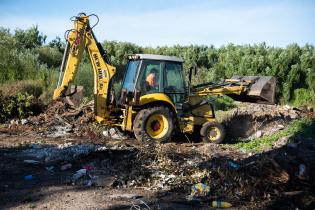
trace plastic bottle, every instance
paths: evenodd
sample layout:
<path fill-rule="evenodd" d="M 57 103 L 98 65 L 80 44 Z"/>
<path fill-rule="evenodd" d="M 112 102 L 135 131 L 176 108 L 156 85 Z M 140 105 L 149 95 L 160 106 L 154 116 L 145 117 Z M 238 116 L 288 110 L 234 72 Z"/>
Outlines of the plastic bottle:
<path fill-rule="evenodd" d="M 212 201 L 212 207 L 223 208 L 227 208 L 232 207 L 232 204 L 228 202 L 222 201 Z"/>

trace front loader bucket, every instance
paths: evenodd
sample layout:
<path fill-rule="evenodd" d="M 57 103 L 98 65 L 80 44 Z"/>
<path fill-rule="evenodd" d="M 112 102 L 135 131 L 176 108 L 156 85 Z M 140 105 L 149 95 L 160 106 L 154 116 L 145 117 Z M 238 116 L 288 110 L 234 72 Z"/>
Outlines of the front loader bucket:
<path fill-rule="evenodd" d="M 70 105 L 70 106 L 77 107 L 81 104 L 84 94 L 84 88 L 83 86 L 79 86 L 71 85 L 71 87 L 66 91 L 69 91 L 63 99 L 66 103 Z"/>
<path fill-rule="evenodd" d="M 234 76 L 233 75 L 232 80 L 236 80 L 243 81 L 247 84 L 248 83 L 247 89 L 249 90 L 245 93 L 240 95 L 236 95 L 230 96 L 234 99 L 239 101 L 250 102 L 265 104 L 274 104 L 275 102 L 275 94 L 276 78 L 272 76 Z"/>

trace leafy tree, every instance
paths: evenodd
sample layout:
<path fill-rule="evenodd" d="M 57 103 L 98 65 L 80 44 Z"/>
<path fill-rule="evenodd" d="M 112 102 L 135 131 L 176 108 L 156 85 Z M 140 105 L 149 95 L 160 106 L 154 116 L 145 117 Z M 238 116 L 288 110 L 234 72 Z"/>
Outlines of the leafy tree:
<path fill-rule="evenodd" d="M 24 48 L 31 49 L 40 46 L 44 44 L 47 37 L 47 36 L 39 32 L 38 27 L 39 26 L 34 26 L 26 30 L 18 29 L 15 30 L 15 32 L 14 36 L 18 43 L 19 47 L 20 48 Z"/>

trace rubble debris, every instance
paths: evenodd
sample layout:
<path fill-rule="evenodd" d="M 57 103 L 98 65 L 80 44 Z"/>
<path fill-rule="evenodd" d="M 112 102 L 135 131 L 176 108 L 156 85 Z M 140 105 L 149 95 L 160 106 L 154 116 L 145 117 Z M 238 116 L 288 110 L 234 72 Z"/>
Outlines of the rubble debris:
<path fill-rule="evenodd" d="M 103 131 L 102 130 L 102 135 L 106 138 L 112 139 L 113 140 L 124 140 L 128 139 L 128 137 L 117 129 L 118 128 L 110 128 L 108 129 L 107 129 Z"/>
<path fill-rule="evenodd" d="M 130 210 L 149 210 L 151 209 L 147 203 L 140 199 L 136 199 L 137 202 L 138 200 L 138 204 L 137 205 L 134 201 L 131 207 L 130 206 Z M 142 207 L 143 205 L 143 209 Z"/>
<path fill-rule="evenodd" d="M 298 178 L 303 180 L 304 178 L 305 180 L 305 176 L 306 166 L 304 164 L 300 164 L 299 167 Z"/>
<path fill-rule="evenodd" d="M 123 186 L 123 181 L 117 178 L 112 182 L 111 187 L 116 188 L 122 188 Z"/>
<path fill-rule="evenodd" d="M 49 166 L 44 168 L 51 174 L 55 173 L 54 172 L 54 166 Z"/>
<path fill-rule="evenodd" d="M 22 162 L 29 164 L 39 164 L 40 162 L 41 161 L 33 160 L 25 160 Z"/>
<path fill-rule="evenodd" d="M 113 199 L 120 199 L 124 198 L 129 199 L 135 199 L 143 197 L 137 194 L 123 193 L 121 194 L 114 194 L 107 196 Z"/>
<path fill-rule="evenodd" d="M 28 120 L 26 119 L 21 119 L 21 124 L 24 125 L 28 123 Z"/>
<path fill-rule="evenodd" d="M 42 113 L 36 116 L 32 116 L 26 119 L 18 120 L 14 119 L 10 121 L 10 126 L 16 126 L 13 128 L 21 131 L 21 132 L 33 134 L 39 134 L 43 136 L 53 137 L 54 138 L 63 137 L 68 135 L 83 136 L 89 137 L 91 133 L 91 125 L 94 121 L 94 114 L 93 110 L 94 102 L 92 101 L 82 106 L 77 108 L 73 108 L 68 106 L 64 102 L 60 101 L 52 101 Z"/>
<path fill-rule="evenodd" d="M 60 167 L 60 170 L 63 171 L 70 169 L 72 166 L 72 164 L 70 163 L 66 164 L 65 164 Z"/>
<path fill-rule="evenodd" d="M 228 161 L 228 165 L 230 169 L 234 170 L 238 170 L 240 167 L 240 165 L 231 161 Z"/>
<path fill-rule="evenodd" d="M 40 161 L 50 162 L 57 161 L 71 161 L 78 158 L 78 157 L 90 154 L 90 153 L 95 151 L 99 148 L 100 148 L 104 147 L 102 145 L 86 144 L 79 145 L 65 144 L 61 144 L 63 145 L 58 145 L 58 147 L 47 147 L 40 149 L 34 149 L 32 148 L 23 150 L 20 155 L 26 156 L 30 158 L 30 159 L 34 159 Z"/>
<path fill-rule="evenodd" d="M 72 178 L 74 182 L 75 181 L 76 181 L 81 178 L 81 177 L 86 175 L 87 171 L 86 169 L 81 169 L 79 170 L 74 174 Z"/>

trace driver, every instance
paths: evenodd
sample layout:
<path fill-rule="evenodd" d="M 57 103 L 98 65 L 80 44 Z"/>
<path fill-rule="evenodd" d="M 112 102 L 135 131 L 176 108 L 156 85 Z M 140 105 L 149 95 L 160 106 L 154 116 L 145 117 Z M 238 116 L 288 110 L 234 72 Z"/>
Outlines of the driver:
<path fill-rule="evenodd" d="M 158 70 L 156 68 L 152 68 L 150 71 L 150 75 L 149 73 L 147 77 L 146 76 L 146 81 L 148 85 L 150 88 L 151 89 L 156 88 L 158 85 L 156 81 L 157 81 L 157 74 Z"/>

